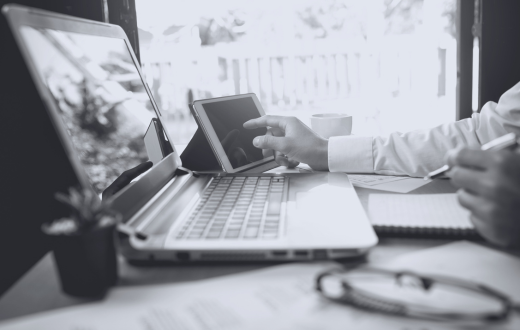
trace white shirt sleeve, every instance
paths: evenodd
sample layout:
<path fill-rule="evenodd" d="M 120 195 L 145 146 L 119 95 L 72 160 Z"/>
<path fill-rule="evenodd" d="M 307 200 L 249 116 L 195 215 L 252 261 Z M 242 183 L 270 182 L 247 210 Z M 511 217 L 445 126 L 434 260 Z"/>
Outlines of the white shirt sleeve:
<path fill-rule="evenodd" d="M 480 113 L 476 113 L 470 118 L 442 125 L 431 129 L 419 130 L 406 133 L 392 133 L 388 138 L 378 137 L 357 137 L 353 136 L 337 137 L 330 137 L 328 147 L 328 155 L 329 171 L 334 172 L 363 173 L 373 173 L 391 175 L 406 175 L 420 177 L 444 165 L 446 154 L 449 150 L 463 146 L 477 148 L 486 143 L 505 134 L 513 132 L 520 136 L 520 83 L 518 83 L 502 95 L 498 103 L 489 102 L 484 105 Z"/>

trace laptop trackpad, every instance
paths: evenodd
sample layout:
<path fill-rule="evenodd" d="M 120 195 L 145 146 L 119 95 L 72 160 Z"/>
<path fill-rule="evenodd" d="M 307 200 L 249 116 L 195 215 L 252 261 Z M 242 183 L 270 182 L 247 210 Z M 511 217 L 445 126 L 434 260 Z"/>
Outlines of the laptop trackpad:
<path fill-rule="evenodd" d="M 330 240 L 332 241 L 345 239 L 345 234 L 348 229 L 347 216 L 348 208 L 348 200 L 345 196 L 345 188 L 328 185 L 323 185 L 314 188 L 309 191 L 296 193 L 296 200 L 291 210 L 289 211 L 291 215 L 288 224 L 288 230 L 290 237 L 297 240 L 316 241 Z"/>

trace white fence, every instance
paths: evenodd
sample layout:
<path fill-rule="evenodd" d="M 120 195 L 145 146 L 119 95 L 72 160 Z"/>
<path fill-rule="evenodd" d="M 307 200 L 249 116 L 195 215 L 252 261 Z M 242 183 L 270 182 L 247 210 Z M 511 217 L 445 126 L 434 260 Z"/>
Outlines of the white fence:
<path fill-rule="evenodd" d="M 171 48 L 143 62 L 143 69 L 162 108 L 168 115 L 178 121 L 190 116 L 186 105 L 192 98 L 196 99 L 252 92 L 256 93 L 267 111 L 287 110 L 309 106 L 332 100 L 388 96 L 396 98 L 418 93 L 434 98 L 455 92 L 455 75 L 447 73 L 455 72 L 456 44 L 453 39 L 440 46 L 438 42 L 415 39 L 411 36 L 391 39 L 386 39 L 375 47 L 363 42 L 351 43 L 327 40 L 294 43 L 263 48 L 253 45 L 236 43 L 188 49 Z"/>

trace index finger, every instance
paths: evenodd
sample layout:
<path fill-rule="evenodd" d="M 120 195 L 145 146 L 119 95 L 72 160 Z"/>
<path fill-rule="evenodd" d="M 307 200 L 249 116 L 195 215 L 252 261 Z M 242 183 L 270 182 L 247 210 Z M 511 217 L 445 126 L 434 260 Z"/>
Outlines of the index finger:
<path fill-rule="evenodd" d="M 244 128 L 248 129 L 252 129 L 264 127 L 275 127 L 284 130 L 287 124 L 289 117 L 279 116 L 266 115 L 261 117 L 249 120 L 243 124 Z"/>

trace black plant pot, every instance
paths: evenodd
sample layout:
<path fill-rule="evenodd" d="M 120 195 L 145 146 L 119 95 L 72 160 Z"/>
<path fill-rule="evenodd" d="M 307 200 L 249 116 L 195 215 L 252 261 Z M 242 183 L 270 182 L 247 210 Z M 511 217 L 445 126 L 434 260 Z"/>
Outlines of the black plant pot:
<path fill-rule="evenodd" d="M 107 289 L 115 284 L 118 278 L 118 269 L 115 245 L 115 225 L 111 225 L 94 229 L 85 233 L 73 235 L 50 235 L 55 260 L 61 282 L 62 291 L 70 295 L 84 297 L 101 297 L 106 293 Z"/>

